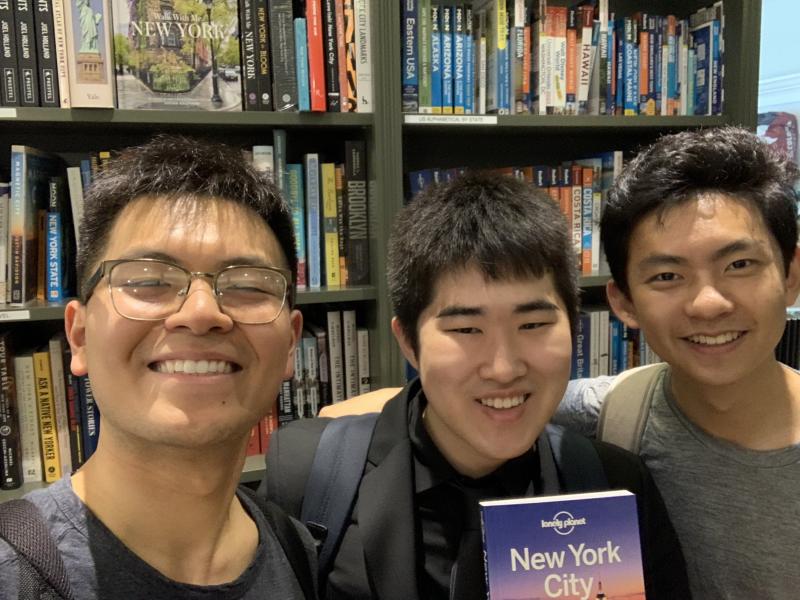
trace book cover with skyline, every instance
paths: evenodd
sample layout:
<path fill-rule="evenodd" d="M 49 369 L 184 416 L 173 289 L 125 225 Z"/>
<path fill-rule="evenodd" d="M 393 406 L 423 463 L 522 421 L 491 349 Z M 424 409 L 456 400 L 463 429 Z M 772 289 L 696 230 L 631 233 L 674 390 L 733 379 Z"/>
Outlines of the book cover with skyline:
<path fill-rule="evenodd" d="M 512 499 L 480 502 L 489 600 L 542 600 L 552 598 L 563 600 L 615 599 L 645 600 L 638 521 L 635 495 L 625 490 L 555 496 Z"/>

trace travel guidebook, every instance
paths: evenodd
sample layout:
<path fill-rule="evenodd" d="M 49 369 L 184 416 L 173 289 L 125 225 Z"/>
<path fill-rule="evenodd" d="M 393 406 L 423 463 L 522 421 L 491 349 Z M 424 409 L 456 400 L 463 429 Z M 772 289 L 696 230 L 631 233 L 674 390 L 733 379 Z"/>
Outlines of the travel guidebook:
<path fill-rule="evenodd" d="M 645 600 L 645 594 L 635 494 L 625 491 L 608 491 L 591 493 L 512 499 L 480 502 L 482 518 L 488 592 L 490 600 L 541 600 L 555 598 L 562 600 L 616 599 Z"/>
<path fill-rule="evenodd" d="M 114 47 L 118 104 L 120 109 L 137 109 L 239 111 L 242 106 L 241 78 L 237 0 L 113 0 Z"/>

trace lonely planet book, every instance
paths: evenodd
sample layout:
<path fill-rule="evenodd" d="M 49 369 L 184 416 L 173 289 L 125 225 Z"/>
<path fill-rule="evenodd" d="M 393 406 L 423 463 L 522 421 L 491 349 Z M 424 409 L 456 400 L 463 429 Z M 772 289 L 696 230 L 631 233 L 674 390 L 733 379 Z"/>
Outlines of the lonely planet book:
<path fill-rule="evenodd" d="M 242 102 L 237 0 L 206 0 L 202 1 L 172 0 L 113 0 L 114 48 L 118 106 L 122 109 L 241 111 Z"/>
<path fill-rule="evenodd" d="M 627 491 L 602 492 L 512 499 L 480 502 L 483 530 L 487 585 L 490 600 L 542 600 L 554 598 L 561 600 L 617 599 L 644 600 L 645 596 L 638 522 L 635 495 Z"/>

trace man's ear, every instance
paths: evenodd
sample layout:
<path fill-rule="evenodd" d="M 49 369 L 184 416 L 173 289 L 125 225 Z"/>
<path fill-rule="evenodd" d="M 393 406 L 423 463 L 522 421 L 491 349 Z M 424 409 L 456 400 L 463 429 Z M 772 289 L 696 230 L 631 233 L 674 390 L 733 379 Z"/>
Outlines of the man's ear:
<path fill-rule="evenodd" d="M 626 294 L 621 290 L 614 280 L 610 280 L 606 285 L 606 293 L 608 301 L 615 315 L 629 327 L 638 329 L 639 326 L 635 308 L 633 304 Z"/>
<path fill-rule="evenodd" d="M 785 300 L 786 306 L 791 306 L 795 303 L 800 292 L 800 247 L 796 247 L 791 261 L 789 267 L 786 279 L 786 291 Z"/>
<path fill-rule="evenodd" d="M 88 360 L 86 354 L 86 307 L 77 300 L 74 300 L 69 302 L 65 308 L 65 313 L 64 317 L 66 336 L 72 352 L 72 357 L 70 367 L 73 374 L 77 376 L 88 375 Z"/>
<path fill-rule="evenodd" d="M 419 367 L 416 355 L 403 327 L 400 323 L 397 317 L 393 317 L 391 323 L 392 331 L 405 358 L 417 371 Z"/>
<path fill-rule="evenodd" d="M 290 322 L 292 338 L 292 342 L 288 354 L 284 372 L 284 381 L 292 378 L 294 374 L 294 354 L 297 344 L 299 343 L 302 336 L 303 320 L 303 315 L 299 310 L 293 309 L 290 314 Z"/>

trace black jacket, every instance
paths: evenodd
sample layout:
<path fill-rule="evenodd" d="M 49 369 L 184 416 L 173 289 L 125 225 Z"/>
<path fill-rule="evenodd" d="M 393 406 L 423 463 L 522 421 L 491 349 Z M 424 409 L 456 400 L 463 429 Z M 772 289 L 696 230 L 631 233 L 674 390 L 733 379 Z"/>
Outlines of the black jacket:
<path fill-rule="evenodd" d="M 417 389 L 413 382 L 386 404 L 376 424 L 350 525 L 345 533 L 325 590 L 320 591 L 321 598 L 355 600 L 373 598 L 383 600 L 424 600 L 418 592 L 417 575 L 420 562 L 416 556 L 421 545 L 416 538 L 412 446 L 409 437 L 409 401 Z M 649 600 L 686 598 L 690 596 L 682 552 L 658 491 L 647 469 L 638 457 L 615 446 L 593 441 L 611 489 L 627 489 L 637 495 L 647 596 Z M 273 433 L 270 445 L 271 482 L 269 491 L 263 483 L 260 491 L 299 519 L 303 494 L 313 458 L 322 431 L 329 419 L 305 419 L 296 421 Z M 485 600 L 477 589 L 475 599 Z"/>

